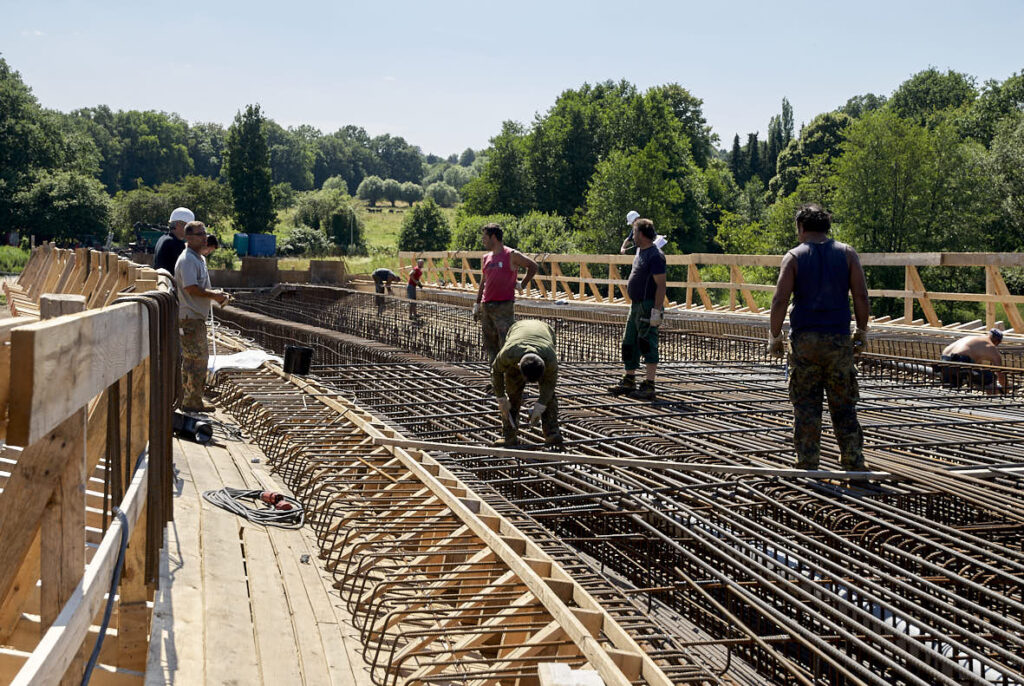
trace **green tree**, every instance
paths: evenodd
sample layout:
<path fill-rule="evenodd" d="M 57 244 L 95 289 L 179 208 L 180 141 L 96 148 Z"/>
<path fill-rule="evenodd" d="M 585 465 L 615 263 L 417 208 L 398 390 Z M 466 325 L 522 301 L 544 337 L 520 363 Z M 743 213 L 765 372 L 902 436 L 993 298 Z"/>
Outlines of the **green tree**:
<path fill-rule="evenodd" d="M 1024 71 L 1012 75 L 1003 82 L 992 80 L 986 82 L 979 96 L 958 120 L 958 127 L 962 136 L 972 138 L 985 145 L 989 145 L 995 135 L 1001 121 L 1024 110 Z"/>
<path fill-rule="evenodd" d="M 279 253 L 285 255 L 302 255 L 316 257 L 327 255 L 330 251 L 331 243 L 326 235 L 322 230 L 305 226 L 301 226 L 293 229 L 287 238 L 279 248 Z"/>
<path fill-rule="evenodd" d="M 283 182 L 272 185 L 271 192 L 272 198 L 275 211 L 291 208 L 296 204 L 296 193 L 289 183 Z"/>
<path fill-rule="evenodd" d="M 442 176 L 442 181 L 459 191 L 475 176 L 474 172 L 469 168 L 464 166 L 451 166 L 446 169 Z"/>
<path fill-rule="evenodd" d="M 118 191 L 112 200 L 111 223 L 120 241 L 129 241 L 134 240 L 134 227 L 136 223 L 152 225 L 166 224 L 172 210 L 180 205 L 173 204 L 171 198 L 148 187 L 144 187 L 128 191 Z"/>
<path fill-rule="evenodd" d="M 379 162 L 379 172 L 383 177 L 395 179 L 400 182 L 411 181 L 419 183 L 423 175 L 424 158 L 419 148 L 409 144 L 401 137 L 396 137 L 386 134 L 373 138 L 370 143 L 370 147 Z"/>
<path fill-rule="evenodd" d="M 464 167 L 468 167 L 473 164 L 476 157 L 476 155 L 472 148 L 466 148 L 460 156 L 458 162 L 460 166 Z"/>
<path fill-rule="evenodd" d="M 1003 233 L 990 249 L 1002 251 L 1019 251 L 1024 245 L 1024 112 L 1014 116 L 1006 117 L 998 126 L 991 145 L 991 152 L 1002 198 L 1002 204 L 1009 230 Z"/>
<path fill-rule="evenodd" d="M 76 171 L 42 171 L 30 187 L 19 192 L 15 198 L 18 209 L 17 220 L 21 227 L 40 237 L 70 240 L 81 239 L 90 236 L 101 240 L 106 237 L 111 211 L 111 202 L 102 184 L 94 178 Z"/>
<path fill-rule="evenodd" d="M 402 193 L 402 184 L 394 179 L 386 179 L 383 183 L 383 197 L 394 207 L 397 200 L 401 199 Z"/>
<path fill-rule="evenodd" d="M 744 187 L 749 179 L 756 177 L 761 177 L 763 171 L 761 162 L 760 145 L 757 132 L 753 133 L 748 133 L 747 142 L 745 149 L 745 158 L 747 162 L 747 168 L 745 176 Z"/>
<path fill-rule="evenodd" d="M 414 206 L 411 212 L 405 214 L 398 240 L 398 249 L 405 251 L 424 251 L 443 250 L 447 247 L 451 234 L 450 226 L 444 214 L 432 198 L 428 197 L 426 200 Z"/>
<path fill-rule="evenodd" d="M 745 171 L 748 167 L 744 157 L 738 134 L 735 134 L 733 143 L 729 159 L 729 164 L 730 170 L 737 184 L 739 184 L 744 181 Z"/>
<path fill-rule="evenodd" d="M 314 182 L 314 156 L 313 147 L 305 133 L 285 129 L 272 120 L 266 119 L 264 129 L 266 131 L 273 184 L 287 182 L 296 190 L 303 191 L 312 189 Z"/>
<path fill-rule="evenodd" d="M 340 175 L 336 175 L 325 180 L 321 186 L 322 190 L 335 190 L 347 195 L 348 193 L 348 187 L 344 178 Z"/>
<path fill-rule="evenodd" d="M 787 98 L 783 97 L 782 104 L 781 123 L 784 141 L 784 145 L 794 138 L 794 119 L 792 107 Z"/>
<path fill-rule="evenodd" d="M 882 108 L 887 101 L 886 96 L 869 93 L 861 95 L 853 96 L 841 107 L 837 111 L 845 114 L 854 119 L 861 117 L 865 113 L 874 111 Z"/>
<path fill-rule="evenodd" d="M 193 170 L 196 175 L 214 178 L 219 177 L 224 157 L 227 138 L 227 131 L 219 123 L 196 123 L 188 126 L 186 134 L 186 143 L 189 156 L 193 163 Z"/>
<path fill-rule="evenodd" d="M 499 135 L 491 139 L 491 146 L 488 152 L 488 162 L 480 176 L 467 183 L 463 190 L 464 201 L 470 214 L 486 215 L 499 213 L 516 214 L 525 213 L 530 204 L 525 160 L 524 139 L 524 128 L 514 121 L 505 121 Z"/>
<path fill-rule="evenodd" d="M 191 175 L 177 182 L 160 184 L 156 189 L 158 193 L 167 197 L 172 207 L 186 206 L 193 211 L 198 219 L 209 225 L 219 224 L 226 221 L 231 215 L 233 209 L 230 190 L 228 186 L 214 179 Z M 162 216 L 161 221 L 165 222 L 167 218 Z"/>
<path fill-rule="evenodd" d="M 898 116 L 908 119 L 920 125 L 934 125 L 939 121 L 935 116 L 947 110 L 954 109 L 973 102 L 977 95 L 974 77 L 949 70 L 945 74 L 932 66 L 912 76 L 898 87 L 887 103 L 887 108 Z"/>
<path fill-rule="evenodd" d="M 437 204 L 442 207 L 452 207 L 459 202 L 459 195 L 455 188 L 443 182 L 436 182 L 425 188 L 424 193 L 427 198 L 431 199 Z"/>
<path fill-rule="evenodd" d="M 371 206 L 375 206 L 377 201 L 384 197 L 384 181 L 376 175 L 372 175 L 364 178 L 357 188 L 357 196 L 361 199 L 368 201 Z"/>
<path fill-rule="evenodd" d="M 400 185 L 402 190 L 401 199 L 411 206 L 415 203 L 423 199 L 424 195 L 423 187 L 412 182 L 406 182 Z"/>
<path fill-rule="evenodd" d="M 268 231 L 272 226 L 275 218 L 271 188 L 270 158 L 264 126 L 265 122 L 260 105 L 247 105 L 244 112 L 238 112 L 228 133 L 226 162 L 229 184 L 232 192 L 235 228 L 246 233 L 260 233 Z"/>
<path fill-rule="evenodd" d="M 718 140 L 707 123 L 702 110 L 703 100 L 694 96 L 686 89 L 676 83 L 672 83 L 657 87 L 665 96 L 673 113 L 683 126 L 684 131 L 690 143 L 691 155 L 695 163 L 702 168 L 706 167 Z"/>
<path fill-rule="evenodd" d="M 850 116 L 839 112 L 827 112 L 817 116 L 802 130 L 800 138 L 792 140 L 782 149 L 776 162 L 776 172 L 768 183 L 768 196 L 771 201 L 791 194 L 795 191 L 800 178 L 806 173 L 814 158 L 824 155 L 825 161 L 831 161 L 840 155 L 845 137 L 844 132 L 853 120 Z"/>

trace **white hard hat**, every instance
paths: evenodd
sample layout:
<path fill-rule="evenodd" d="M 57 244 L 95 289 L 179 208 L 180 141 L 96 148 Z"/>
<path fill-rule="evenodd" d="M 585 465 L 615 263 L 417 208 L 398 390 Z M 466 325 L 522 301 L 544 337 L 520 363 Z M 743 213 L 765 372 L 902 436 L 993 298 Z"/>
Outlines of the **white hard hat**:
<path fill-rule="evenodd" d="M 178 207 L 172 211 L 169 221 L 169 225 L 177 221 L 182 221 L 186 223 L 196 220 L 193 212 L 187 208 L 183 207 Z"/>
<path fill-rule="evenodd" d="M 639 213 L 634 210 L 629 212 L 626 216 L 626 222 L 627 226 L 631 226 L 640 216 Z"/>

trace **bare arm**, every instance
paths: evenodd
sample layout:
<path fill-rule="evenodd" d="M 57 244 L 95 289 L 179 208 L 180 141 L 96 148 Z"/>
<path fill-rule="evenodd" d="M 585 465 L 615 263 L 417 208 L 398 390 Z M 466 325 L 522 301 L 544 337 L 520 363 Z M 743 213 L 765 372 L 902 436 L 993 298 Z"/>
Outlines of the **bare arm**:
<path fill-rule="evenodd" d="M 856 251 L 850 248 L 847 253 L 847 259 L 850 270 L 850 287 L 853 299 L 854 311 L 857 329 L 867 330 L 870 313 L 870 305 L 864 271 Z"/>
<path fill-rule="evenodd" d="M 623 241 L 620 248 L 620 254 L 625 254 L 632 245 L 632 234 L 629 234 Z"/>
<path fill-rule="evenodd" d="M 796 261 L 789 253 L 783 258 L 779 277 L 772 301 L 770 317 L 770 333 L 774 338 L 781 334 L 791 296 L 795 285 L 796 267 Z"/>
<path fill-rule="evenodd" d="M 665 273 L 658 274 L 652 275 L 656 288 L 654 303 L 653 307 L 656 309 L 663 309 L 666 299 L 667 281 Z"/>
<path fill-rule="evenodd" d="M 193 284 L 185 287 L 184 289 L 190 296 L 200 298 L 206 298 L 214 300 L 221 304 L 227 301 L 228 297 L 226 294 L 220 291 L 209 291 L 198 285 Z"/>
<path fill-rule="evenodd" d="M 538 266 L 536 262 L 517 251 L 513 251 L 511 259 L 512 263 L 517 267 L 525 269 L 527 273 L 522 282 L 522 288 L 526 289 L 537 272 Z"/>

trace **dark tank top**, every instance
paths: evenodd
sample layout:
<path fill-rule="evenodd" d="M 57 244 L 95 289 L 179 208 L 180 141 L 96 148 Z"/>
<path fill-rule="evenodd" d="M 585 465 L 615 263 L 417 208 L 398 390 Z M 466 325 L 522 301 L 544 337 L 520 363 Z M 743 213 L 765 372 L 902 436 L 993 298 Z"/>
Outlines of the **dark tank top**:
<path fill-rule="evenodd" d="M 822 243 L 803 243 L 789 252 L 797 261 L 797 271 L 794 290 L 794 306 L 790 314 L 791 333 L 796 334 L 803 331 L 850 334 L 851 313 L 848 294 L 850 286 L 846 244 L 830 239 Z"/>

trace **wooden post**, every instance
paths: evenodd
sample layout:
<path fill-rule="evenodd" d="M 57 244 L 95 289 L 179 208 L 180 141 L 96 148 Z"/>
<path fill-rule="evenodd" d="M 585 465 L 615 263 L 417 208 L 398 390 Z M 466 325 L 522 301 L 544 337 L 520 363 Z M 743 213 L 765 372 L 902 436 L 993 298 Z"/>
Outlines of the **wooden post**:
<path fill-rule="evenodd" d="M 119 666 L 145 672 L 148 651 L 150 615 L 147 605 L 149 594 L 145 579 L 145 563 L 147 527 L 144 522 L 147 512 L 145 508 L 140 516 L 140 525 L 136 527 L 129 542 L 121 578 L 118 607 L 118 638 Z M 130 389 L 132 414 L 130 425 L 129 450 L 125 459 L 132 467 L 148 441 L 149 417 L 149 385 L 150 361 L 148 359 L 136 368 L 132 376 L 134 388 Z"/>
<path fill-rule="evenodd" d="M 908 295 L 904 297 L 904 311 L 903 324 L 910 325 L 913 321 L 913 307 L 914 299 L 912 295 Z M 913 280 L 911 276 L 911 271 L 912 267 L 909 265 L 905 265 L 905 278 L 904 291 L 909 292 L 913 290 Z"/>
<path fill-rule="evenodd" d="M 83 575 L 85 566 L 85 491 L 86 481 L 85 430 L 86 412 L 84 406 L 72 415 L 71 421 L 84 427 L 75 440 L 64 443 L 60 448 L 66 458 L 66 463 L 43 514 L 40 532 L 40 602 L 41 632 L 46 632 L 71 596 Z M 45 319 L 85 311 L 85 296 L 44 294 L 40 298 L 40 318 Z M 79 684 L 84 667 L 84 654 L 80 652 L 68 669 L 61 681 L 61 685 Z"/>

